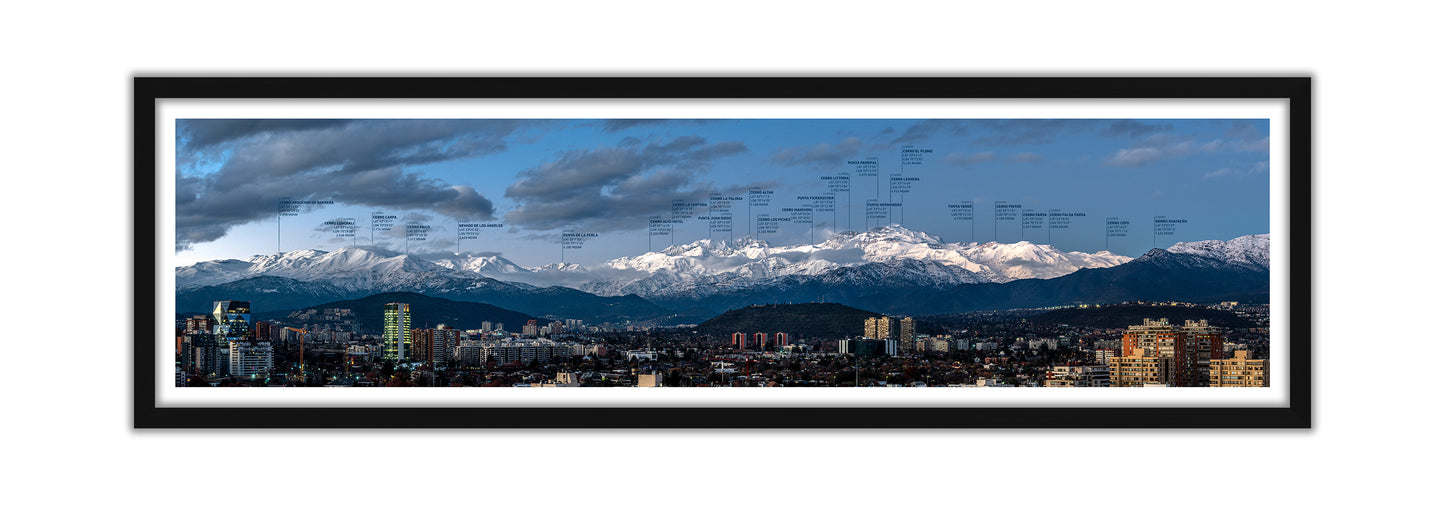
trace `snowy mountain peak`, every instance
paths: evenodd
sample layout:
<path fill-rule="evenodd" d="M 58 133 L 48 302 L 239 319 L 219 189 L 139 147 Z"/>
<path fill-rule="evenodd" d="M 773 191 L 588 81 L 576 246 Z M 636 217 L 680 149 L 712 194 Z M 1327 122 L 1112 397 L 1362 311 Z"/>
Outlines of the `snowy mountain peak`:
<path fill-rule="evenodd" d="M 768 248 L 772 246 L 768 241 L 758 238 L 750 236 L 744 236 L 746 237 L 739 238 L 727 243 L 731 249 L 737 250 L 753 248 Z"/>
<path fill-rule="evenodd" d="M 865 232 L 857 233 L 846 233 L 834 235 L 820 246 L 832 248 L 855 247 L 863 244 L 887 242 L 892 242 L 912 244 L 925 244 L 937 246 L 941 246 L 945 243 L 938 237 L 919 231 L 915 231 L 896 224 L 892 224 L 882 227 L 876 227 Z"/>
<path fill-rule="evenodd" d="M 262 265 L 279 267 L 292 266 L 307 262 L 326 253 L 325 251 L 310 249 L 298 250 L 265 255 L 255 255 L 251 257 L 250 263 L 258 265 Z"/>
<path fill-rule="evenodd" d="M 339 286 L 368 286 L 379 280 L 433 276 L 475 278 L 475 274 L 439 265 L 415 255 L 402 254 L 380 248 L 362 247 L 348 247 L 328 252 L 319 250 L 300 250 L 268 255 L 257 255 L 248 260 L 229 260 L 202 262 L 176 269 L 177 288 L 215 285 L 262 275 L 310 281 L 317 280 L 328 280 Z"/>
<path fill-rule="evenodd" d="M 559 272 L 585 272 L 588 270 L 579 264 L 573 263 L 555 263 L 551 264 L 548 264 L 534 268 L 531 272 L 561 271 Z"/>
<path fill-rule="evenodd" d="M 708 239 L 702 239 L 692 243 L 671 246 L 662 250 L 661 254 L 672 256 L 689 256 L 698 257 L 712 255 L 724 256 L 734 254 L 738 248 L 753 247 L 766 247 L 766 243 L 760 245 L 756 242 L 740 243 L 747 239 L 740 239 L 734 243 L 738 246 L 730 245 L 727 241 Z"/>
<path fill-rule="evenodd" d="M 1270 234 L 1258 234 L 1239 237 L 1228 241 L 1211 240 L 1177 243 L 1167 249 L 1169 253 L 1194 255 L 1224 261 L 1228 263 L 1256 267 L 1268 268 L 1270 261 Z"/>
<path fill-rule="evenodd" d="M 435 264 L 451 269 L 474 272 L 482 275 L 489 276 L 527 272 L 524 268 L 499 255 L 487 255 L 456 254 L 445 257 L 432 259 Z"/>
<path fill-rule="evenodd" d="M 1058 277 L 1085 268 L 1111 267 L 1127 262 L 1131 258 L 1107 252 L 1092 253 L 1062 252 L 1051 246 L 1023 242 L 1008 244 L 945 243 L 939 237 L 897 225 L 891 225 L 862 232 L 839 233 L 818 244 L 775 246 L 749 237 L 735 241 L 701 240 L 640 255 L 609 260 L 591 272 L 599 276 L 578 287 L 602 295 L 634 294 L 648 296 L 744 289 L 798 276 L 875 276 L 885 272 L 896 281 L 906 280 L 930 286 L 950 286 L 962 283 L 1001 282 L 1017 279 Z M 885 270 L 856 270 L 867 266 L 889 266 Z"/>

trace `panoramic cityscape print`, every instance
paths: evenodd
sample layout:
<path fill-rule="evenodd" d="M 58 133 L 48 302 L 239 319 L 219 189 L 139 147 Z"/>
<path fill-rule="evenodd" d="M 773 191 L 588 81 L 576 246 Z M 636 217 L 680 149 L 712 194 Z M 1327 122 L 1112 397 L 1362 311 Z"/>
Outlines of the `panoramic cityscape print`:
<path fill-rule="evenodd" d="M 1245 119 L 181 119 L 176 121 L 174 370 L 176 387 L 1270 387 L 1270 122 Z"/>

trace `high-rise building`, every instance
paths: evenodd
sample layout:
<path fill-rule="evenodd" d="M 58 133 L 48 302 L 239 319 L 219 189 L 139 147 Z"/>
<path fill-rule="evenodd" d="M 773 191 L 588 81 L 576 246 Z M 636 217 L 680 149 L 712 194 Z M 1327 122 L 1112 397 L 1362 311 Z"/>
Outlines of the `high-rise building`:
<path fill-rule="evenodd" d="M 893 320 L 885 315 L 877 318 L 869 318 L 865 320 L 864 339 L 890 339 L 894 337 L 893 332 Z"/>
<path fill-rule="evenodd" d="M 200 333 L 208 335 L 213 334 L 213 317 L 206 315 L 196 315 L 190 317 L 185 320 L 185 334 L 196 334 Z"/>
<path fill-rule="evenodd" d="M 194 366 L 194 349 L 191 343 L 191 337 L 183 333 L 176 338 L 176 360 L 175 364 L 181 371 L 191 371 Z"/>
<path fill-rule="evenodd" d="M 409 303 L 388 303 L 384 305 L 383 326 L 383 360 L 403 361 L 408 360 L 411 336 L 411 325 Z"/>
<path fill-rule="evenodd" d="M 239 340 L 245 338 L 251 331 L 251 318 L 249 301 L 240 301 L 224 300 L 214 302 L 212 314 L 212 331 L 219 342 Z"/>
<path fill-rule="evenodd" d="M 732 334 L 732 346 L 739 349 L 746 349 L 746 344 L 747 334 L 740 332 L 736 332 Z"/>
<path fill-rule="evenodd" d="M 1212 360 L 1225 358 L 1223 333 L 1221 329 L 1209 325 L 1207 320 L 1190 321 L 1186 320 L 1182 329 L 1186 336 L 1186 343 L 1190 347 L 1188 358 L 1192 359 L 1180 370 L 1188 376 L 1186 382 L 1191 386 L 1209 386 L 1209 368 Z"/>
<path fill-rule="evenodd" d="M 789 345 L 790 338 L 789 334 L 783 332 L 779 332 L 774 334 L 774 345 L 779 348 L 781 348 Z"/>
<path fill-rule="evenodd" d="M 225 336 L 216 336 L 214 332 L 214 317 L 210 315 L 194 315 L 185 319 L 183 330 L 177 338 L 177 366 L 188 375 L 205 376 L 224 373 L 226 366 L 217 362 L 221 360 L 220 342 L 224 342 Z"/>
<path fill-rule="evenodd" d="M 444 364 L 448 358 L 453 357 L 460 340 L 461 331 L 441 324 L 435 328 L 417 329 L 411 330 L 411 360 L 439 365 Z"/>
<path fill-rule="evenodd" d="M 224 355 L 220 352 L 220 346 L 213 336 L 199 335 L 188 336 L 190 353 L 193 353 L 192 365 L 194 372 L 200 376 L 221 375 L 228 374 L 228 363 L 223 360 Z"/>
<path fill-rule="evenodd" d="M 268 321 L 255 321 L 255 331 L 253 336 L 253 340 L 273 340 L 272 335 L 274 326 Z"/>
<path fill-rule="evenodd" d="M 1215 359 L 1210 361 L 1210 387 L 1269 387 L 1269 359 L 1251 359 L 1251 353 L 1246 350 L 1236 350 L 1231 358 L 1223 359 Z"/>
<path fill-rule="evenodd" d="M 1134 387 L 1168 385 L 1171 377 L 1173 361 L 1171 356 L 1149 353 L 1146 349 L 1136 348 L 1127 356 L 1110 357 L 1109 362 L 1109 387 Z"/>
<path fill-rule="evenodd" d="M 1115 349 L 1108 349 L 1095 349 L 1094 351 L 1095 363 L 1105 365 L 1109 363 L 1110 358 L 1120 356 L 1119 350 Z"/>
<path fill-rule="evenodd" d="M 757 332 L 753 334 L 753 342 L 755 349 L 762 350 L 766 348 L 768 335 L 764 332 Z"/>
<path fill-rule="evenodd" d="M 910 355 L 916 351 L 915 336 L 915 325 L 914 320 L 910 317 L 903 317 L 899 322 L 899 332 L 900 348 Z"/>
<path fill-rule="evenodd" d="M 1146 354 L 1167 357 L 1170 361 L 1165 382 L 1171 386 L 1181 387 L 1194 386 L 1207 386 L 1209 382 L 1209 367 L 1211 359 L 1223 359 L 1223 337 L 1219 329 L 1210 326 L 1206 320 L 1186 320 L 1183 326 L 1171 325 L 1167 319 L 1145 319 L 1143 325 L 1130 326 L 1123 336 L 1120 354 L 1123 358 L 1131 357 L 1135 350 L 1143 350 Z"/>
<path fill-rule="evenodd" d="M 273 353 L 271 343 L 267 341 L 229 341 L 229 375 L 240 377 L 253 377 L 264 375 L 271 370 L 273 363 Z"/>
<path fill-rule="evenodd" d="M 526 337 L 535 337 L 540 334 L 537 321 L 533 319 L 527 321 L 522 330 L 522 335 Z"/>

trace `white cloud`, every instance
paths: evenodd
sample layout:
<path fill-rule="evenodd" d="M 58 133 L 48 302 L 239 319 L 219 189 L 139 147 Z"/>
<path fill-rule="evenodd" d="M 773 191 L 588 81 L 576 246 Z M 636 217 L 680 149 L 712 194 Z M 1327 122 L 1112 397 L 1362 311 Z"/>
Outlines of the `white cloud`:
<path fill-rule="evenodd" d="M 1202 179 L 1209 179 L 1227 176 L 1230 175 L 1236 174 L 1239 172 L 1231 168 L 1222 168 L 1209 172 L 1203 175 Z"/>
<path fill-rule="evenodd" d="M 1268 150 L 1268 136 L 1254 141 L 1233 141 L 1217 139 L 1201 144 L 1191 138 L 1164 134 L 1156 134 L 1118 151 L 1104 160 L 1105 165 L 1136 167 L 1156 163 L 1164 160 L 1189 156 L 1204 153 L 1214 153 L 1226 151 L 1249 152 Z"/>
<path fill-rule="evenodd" d="M 1258 161 L 1251 165 L 1249 169 L 1243 170 L 1226 167 L 1221 168 L 1205 173 L 1201 179 L 1211 179 L 1229 176 L 1239 176 L 1241 177 L 1257 173 L 1268 172 L 1268 163 L 1263 161 Z"/>

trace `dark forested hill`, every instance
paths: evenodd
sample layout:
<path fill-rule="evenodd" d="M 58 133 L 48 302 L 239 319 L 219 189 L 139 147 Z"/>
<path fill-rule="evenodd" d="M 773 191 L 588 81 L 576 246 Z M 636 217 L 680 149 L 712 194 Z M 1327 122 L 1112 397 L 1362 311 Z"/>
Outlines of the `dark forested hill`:
<path fill-rule="evenodd" d="M 777 304 L 753 305 L 728 311 L 699 325 L 697 329 L 699 333 L 722 337 L 730 336 L 734 332 L 754 333 L 759 332 L 775 333 L 785 332 L 796 338 L 838 338 L 862 334 L 864 322 L 867 318 L 879 316 L 879 314 L 834 303 L 800 303 L 796 304 Z"/>
<path fill-rule="evenodd" d="M 410 304 L 411 328 L 427 328 L 442 324 L 459 329 L 477 329 L 483 321 L 504 324 L 508 331 L 520 331 L 527 320 L 535 318 L 525 314 L 482 303 L 455 301 L 406 292 L 389 292 L 358 299 L 339 301 L 303 308 L 321 310 L 331 308 L 342 308 L 349 309 L 358 316 L 364 332 L 377 333 L 381 331 L 384 304 L 396 302 Z M 284 320 L 284 313 L 257 315 Z M 536 318 L 539 324 L 545 324 L 549 320 Z"/>

